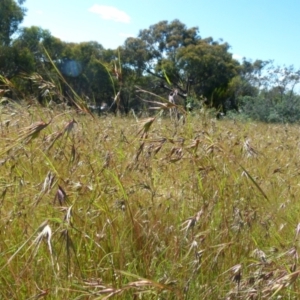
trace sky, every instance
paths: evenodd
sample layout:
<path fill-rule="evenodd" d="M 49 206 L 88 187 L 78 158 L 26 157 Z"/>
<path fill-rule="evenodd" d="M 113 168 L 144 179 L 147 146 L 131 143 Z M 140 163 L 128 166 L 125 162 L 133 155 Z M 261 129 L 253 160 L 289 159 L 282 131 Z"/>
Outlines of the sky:
<path fill-rule="evenodd" d="M 23 6 L 28 9 L 22 25 L 26 27 L 37 26 L 50 31 L 52 35 L 66 42 L 77 42 L 96 41 L 106 48 L 114 49 L 123 44 L 127 37 L 137 37 L 139 30 L 145 29 L 163 20 L 171 21 L 177 18 L 188 27 L 198 27 L 201 38 L 211 37 L 215 40 L 222 40 L 231 46 L 230 51 L 236 59 L 246 58 L 253 61 L 257 59 L 266 60 L 274 60 L 274 64 L 280 66 L 287 66 L 294 65 L 296 69 L 300 69 L 300 41 L 299 37 L 300 27 L 300 0 L 168 0 L 26 0 Z"/>

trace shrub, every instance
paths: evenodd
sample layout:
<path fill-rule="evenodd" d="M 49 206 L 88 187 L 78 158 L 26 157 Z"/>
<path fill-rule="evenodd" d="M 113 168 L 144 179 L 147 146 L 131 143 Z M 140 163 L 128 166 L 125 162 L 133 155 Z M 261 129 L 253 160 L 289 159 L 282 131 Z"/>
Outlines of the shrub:
<path fill-rule="evenodd" d="M 300 121 L 300 95 L 293 95 L 285 94 L 279 99 L 275 97 L 273 98 L 269 97 L 268 93 L 262 93 L 256 97 L 246 96 L 242 97 L 239 101 L 242 114 L 247 118 L 254 120 L 259 121 L 270 123 L 296 123 Z"/>

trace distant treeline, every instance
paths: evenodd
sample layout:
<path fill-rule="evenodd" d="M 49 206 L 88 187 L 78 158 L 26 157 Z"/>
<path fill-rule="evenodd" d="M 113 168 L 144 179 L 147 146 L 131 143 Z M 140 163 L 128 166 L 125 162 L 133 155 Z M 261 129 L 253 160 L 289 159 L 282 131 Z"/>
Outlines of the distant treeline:
<path fill-rule="evenodd" d="M 272 61 L 250 61 L 245 58 L 241 61 L 236 60 L 229 51 L 230 47 L 228 43 L 208 37 L 201 38 L 198 27 L 189 28 L 178 20 L 160 22 L 140 31 L 136 38 L 127 38 L 125 42 L 116 49 L 106 49 L 97 42 L 67 43 L 51 35 L 48 30 L 33 26 L 28 28 L 20 26 L 25 15 L 24 0 L 0 0 L 0 74 L 2 78 L 2 91 L 6 90 L 11 98 L 34 97 L 42 104 L 52 101 L 59 102 L 69 101 L 75 94 L 92 106 L 99 107 L 104 103 L 113 109 L 126 113 L 131 109 L 147 109 L 149 99 L 154 97 L 148 93 L 136 93 L 142 90 L 151 92 L 168 100 L 168 95 L 175 90 L 188 110 L 194 110 L 204 106 L 225 114 L 230 110 L 252 119 L 279 122 L 297 122 L 300 115 L 299 95 L 293 91 L 300 80 L 300 71 L 291 66 L 275 66 Z M 10 81 L 10 88 L 6 85 Z"/>

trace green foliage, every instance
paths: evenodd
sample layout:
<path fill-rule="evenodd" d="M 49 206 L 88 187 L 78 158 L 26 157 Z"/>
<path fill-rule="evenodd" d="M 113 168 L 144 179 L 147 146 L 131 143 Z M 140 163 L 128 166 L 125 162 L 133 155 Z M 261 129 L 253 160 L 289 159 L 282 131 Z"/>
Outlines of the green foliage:
<path fill-rule="evenodd" d="M 5 77 L 11 79 L 21 72 L 29 73 L 35 70 L 35 61 L 31 51 L 27 48 L 20 48 L 17 44 L 12 46 L 0 46 L 0 74 Z"/>
<path fill-rule="evenodd" d="M 185 70 L 187 78 L 193 78 L 193 87 L 196 94 L 201 95 L 210 99 L 212 98 L 212 106 L 217 107 L 221 106 L 224 100 L 223 96 L 215 97 L 214 96 L 216 89 L 223 89 L 227 87 L 231 79 L 237 75 L 238 67 L 238 63 L 232 59 L 232 55 L 228 51 L 229 47 L 227 43 L 221 44 L 215 42 L 211 39 L 208 39 L 199 41 L 197 45 L 193 45 L 180 49 L 177 54 L 178 62 L 178 67 Z"/>
<path fill-rule="evenodd" d="M 232 59 L 232 55 L 228 52 L 230 46 L 226 43 L 218 43 L 211 38 L 203 39 L 198 35 L 198 27 L 188 28 L 177 19 L 171 22 L 163 21 L 151 26 L 147 29 L 141 30 L 137 38 L 131 38 L 126 41 L 122 49 L 124 53 L 132 55 L 133 60 L 128 61 L 132 68 L 137 69 L 141 73 L 146 69 L 149 73 L 166 82 L 170 88 L 177 88 L 185 98 L 190 94 L 206 97 L 211 105 L 218 108 L 223 106 L 226 97 L 217 97 L 216 89 L 227 89 L 229 82 L 233 77 L 238 75 L 239 67 L 238 62 Z M 135 47 L 133 52 L 132 46 Z"/>
<path fill-rule="evenodd" d="M 280 96 L 280 101 L 277 101 L 273 94 L 270 99 L 269 93 L 264 93 L 257 97 L 246 96 L 241 98 L 239 102 L 241 111 L 243 115 L 250 119 L 264 122 L 279 123 L 300 123 L 300 96 L 287 94 Z"/>
<path fill-rule="evenodd" d="M 19 1 L 11 0 L 1 0 L 0 3 L 0 46 L 7 46 L 10 44 L 12 36 L 18 29 L 19 25 L 22 21 L 24 17 L 25 13 L 25 9 L 20 6 L 26 1 L 24 0 L 17 0 Z"/>
<path fill-rule="evenodd" d="M 150 28 L 139 31 L 138 38 L 145 42 L 148 52 L 152 53 L 152 57 L 156 60 L 160 60 L 164 57 L 174 61 L 176 54 L 177 50 L 183 47 L 196 43 L 200 38 L 197 27 L 190 28 L 188 29 L 185 24 L 181 23 L 178 19 L 176 19 L 170 23 L 167 21 L 162 21 L 149 27 Z"/>
<path fill-rule="evenodd" d="M 57 87 L 61 96 L 56 101 L 72 101 L 71 96 L 74 92 L 83 99 L 98 106 L 105 101 L 109 106 L 127 113 L 132 108 L 139 110 L 147 109 L 146 102 L 141 100 L 151 101 L 149 94 L 145 94 L 143 99 L 135 93 L 137 88 L 150 91 L 166 99 L 174 91 L 186 109 L 206 107 L 226 114 L 227 110 L 242 108 L 249 118 L 268 121 L 296 122 L 298 111 L 297 100 L 294 99 L 294 91 L 300 80 L 300 71 L 291 66 L 275 67 L 271 61 L 257 60 L 253 62 L 244 59 L 241 63 L 232 58 L 229 44 L 221 40 L 215 41 L 212 37 L 204 38 L 200 36 L 198 27 L 189 28 L 177 19 L 170 21 L 162 21 L 141 30 L 136 38 L 129 38 L 117 49 L 105 49 L 99 42 L 66 43 L 52 36 L 49 31 L 35 26 L 28 28 L 18 28 L 26 12 L 22 5 L 24 1 L 2 0 L 0 4 L 0 75 L 8 79 L 19 88 L 19 95 L 35 96 L 39 102 L 44 103 L 45 89 L 40 90 L 38 84 L 33 84 L 30 77 L 41 76 L 41 82 L 50 82 Z M 261 110 L 249 106 L 250 102 L 257 103 Z M 11 98 L 16 99 L 17 95 L 10 94 Z M 57 68 L 62 76 L 57 76 Z M 251 101 L 247 104 L 247 98 Z M 294 109 L 294 113 L 289 113 Z"/>
<path fill-rule="evenodd" d="M 102 45 L 96 42 L 84 42 L 78 44 L 66 43 L 62 46 L 60 54 L 55 61 L 59 69 L 65 77 L 68 83 L 77 94 L 83 97 L 86 97 L 99 104 L 103 101 L 110 103 L 112 98 L 115 94 L 114 87 L 110 73 L 113 69 L 112 60 L 115 59 L 115 53 L 113 53 L 109 50 L 105 50 Z"/>
<path fill-rule="evenodd" d="M 132 68 L 136 72 L 138 76 L 142 76 L 147 67 L 147 63 L 151 58 L 151 54 L 147 49 L 146 42 L 140 39 L 131 37 L 131 38 L 126 39 L 124 46 L 119 48 L 121 54 L 124 67 Z"/>

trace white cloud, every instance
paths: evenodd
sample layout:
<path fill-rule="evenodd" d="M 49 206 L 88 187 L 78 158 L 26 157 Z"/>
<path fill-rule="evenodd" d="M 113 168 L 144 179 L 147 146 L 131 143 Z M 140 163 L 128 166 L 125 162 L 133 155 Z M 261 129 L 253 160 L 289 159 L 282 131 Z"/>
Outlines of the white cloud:
<path fill-rule="evenodd" d="M 45 13 L 41 10 L 36 10 L 35 13 L 39 15 L 43 15 Z"/>
<path fill-rule="evenodd" d="M 116 8 L 111 6 L 99 5 L 95 4 L 90 8 L 89 9 L 90 12 L 95 13 L 100 15 L 102 19 L 108 20 L 112 20 L 116 22 L 129 23 L 130 23 L 130 16 L 124 12 Z"/>

